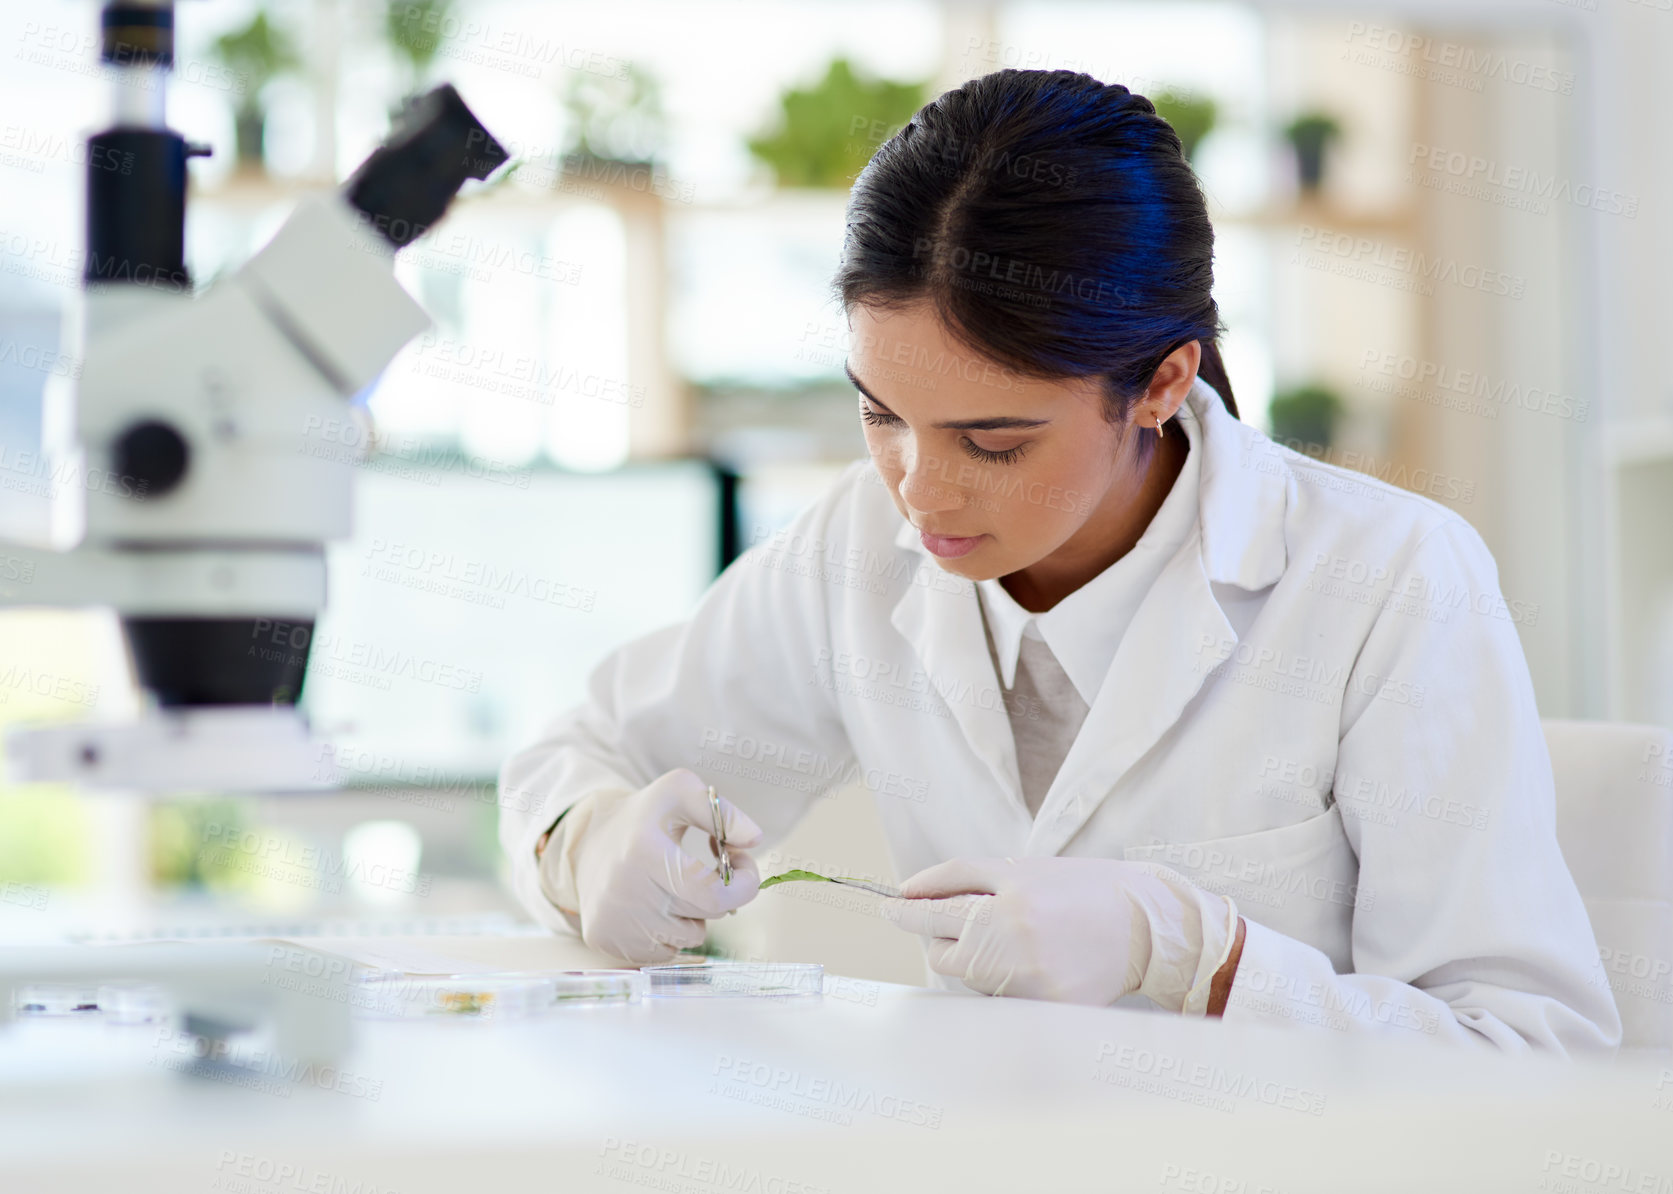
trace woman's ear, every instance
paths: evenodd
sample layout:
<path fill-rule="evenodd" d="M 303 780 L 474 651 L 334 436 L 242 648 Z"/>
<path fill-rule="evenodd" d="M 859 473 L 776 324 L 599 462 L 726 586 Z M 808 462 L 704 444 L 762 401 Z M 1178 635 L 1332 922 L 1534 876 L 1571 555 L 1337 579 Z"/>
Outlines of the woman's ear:
<path fill-rule="evenodd" d="M 1153 428 L 1160 422 L 1164 423 L 1178 411 L 1196 378 L 1202 355 L 1200 341 L 1192 340 L 1178 347 L 1164 359 L 1155 372 L 1144 396 L 1133 407 L 1134 424 L 1142 428 Z"/>

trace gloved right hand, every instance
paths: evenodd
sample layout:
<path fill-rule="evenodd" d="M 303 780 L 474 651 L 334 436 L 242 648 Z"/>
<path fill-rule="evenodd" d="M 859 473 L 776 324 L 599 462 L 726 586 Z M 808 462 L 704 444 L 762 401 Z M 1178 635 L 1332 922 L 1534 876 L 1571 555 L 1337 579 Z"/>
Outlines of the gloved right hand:
<path fill-rule="evenodd" d="M 714 852 L 713 836 L 706 856 L 693 855 L 680 844 L 689 826 L 712 835 L 712 820 L 705 782 L 690 769 L 672 769 L 636 792 L 612 791 L 587 796 L 566 819 L 590 805 L 576 841 L 569 843 L 582 939 L 590 947 L 637 964 L 666 961 L 681 950 L 699 947 L 706 936 L 706 920 L 723 916 L 753 899 L 759 889 L 759 870 L 747 850 L 760 843 L 761 831 L 751 818 L 722 798 L 720 802 L 732 868 L 731 884 L 723 884 Z"/>

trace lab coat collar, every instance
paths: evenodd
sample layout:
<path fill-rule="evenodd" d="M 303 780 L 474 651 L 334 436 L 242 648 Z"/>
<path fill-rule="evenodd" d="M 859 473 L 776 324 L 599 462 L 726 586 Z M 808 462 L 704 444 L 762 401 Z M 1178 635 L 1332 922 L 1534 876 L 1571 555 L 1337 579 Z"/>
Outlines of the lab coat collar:
<path fill-rule="evenodd" d="M 1204 449 L 1199 485 L 1199 514 L 1204 568 L 1210 581 L 1256 592 L 1276 582 L 1287 567 L 1285 523 L 1295 484 L 1291 470 L 1274 454 L 1274 446 L 1261 432 L 1232 415 L 1212 386 L 1199 377 L 1186 398 L 1202 429 Z"/>
<path fill-rule="evenodd" d="M 985 580 L 977 583 L 978 593 L 993 641 L 1003 683 L 1006 689 L 1014 687 L 1021 640 L 1027 630 L 1034 615 L 1020 607 L 996 581 Z"/>
<path fill-rule="evenodd" d="M 915 648 L 929 689 L 941 696 L 970 748 L 987 767 L 1001 790 L 1012 794 L 1018 834 L 1024 833 L 1030 816 L 1022 794 L 1013 734 L 999 684 L 985 642 L 975 585 L 967 579 L 945 572 L 914 536 L 912 541 L 926 557 L 917 561 L 905 594 L 891 611 L 891 624 Z"/>
<path fill-rule="evenodd" d="M 1199 530 L 1175 553 L 1136 612 L 1111 666 L 1111 674 L 1130 678 L 1130 682 L 1104 685 L 1037 815 L 1030 815 L 1022 795 L 1013 735 L 991 659 L 982 645 L 984 633 L 974 583 L 942 570 L 910 524 L 903 521 L 894 543 L 920 555 L 912 580 L 891 613 L 891 623 L 916 649 L 932 688 L 942 695 L 971 748 L 1011 797 L 1018 833 L 1029 855 L 1056 855 L 1081 827 L 1116 780 L 1167 732 L 1202 686 L 1211 668 L 1234 651 L 1238 636 L 1212 593 L 1212 582 L 1256 590 L 1275 582 L 1285 567 L 1284 519 L 1293 482 L 1289 470 L 1264 450 L 1260 433 L 1232 416 L 1210 385 L 1199 378 L 1186 398 L 1203 431 L 1199 487 Z"/>

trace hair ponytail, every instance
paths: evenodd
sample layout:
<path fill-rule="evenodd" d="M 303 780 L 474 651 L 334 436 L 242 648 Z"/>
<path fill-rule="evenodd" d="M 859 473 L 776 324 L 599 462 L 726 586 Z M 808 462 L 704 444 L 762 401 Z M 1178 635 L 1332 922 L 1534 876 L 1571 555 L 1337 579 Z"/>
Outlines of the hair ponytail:
<path fill-rule="evenodd" d="M 1239 413 L 1216 339 L 1206 338 L 1199 341 L 1202 347 L 1202 355 L 1198 370 L 1198 376 L 1208 383 L 1221 397 L 1226 408 L 1236 417 Z"/>

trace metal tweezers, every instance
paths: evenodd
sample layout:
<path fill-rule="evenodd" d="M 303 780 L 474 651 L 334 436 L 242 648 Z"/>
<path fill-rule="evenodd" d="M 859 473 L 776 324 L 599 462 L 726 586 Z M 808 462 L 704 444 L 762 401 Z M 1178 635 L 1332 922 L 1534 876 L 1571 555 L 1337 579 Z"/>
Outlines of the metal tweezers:
<path fill-rule="evenodd" d="M 834 884 L 852 887 L 890 898 L 903 898 L 901 890 L 886 885 L 857 879 L 841 877 L 828 877 L 828 881 Z"/>
<path fill-rule="evenodd" d="M 711 811 L 713 833 L 719 859 L 719 871 L 725 885 L 729 885 L 732 877 L 732 868 L 727 847 L 723 817 L 715 788 L 711 785 L 706 789 Z"/>

